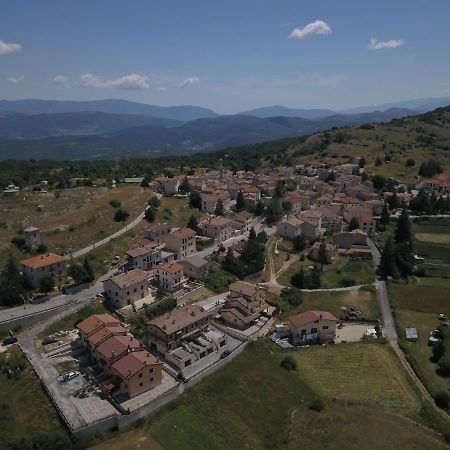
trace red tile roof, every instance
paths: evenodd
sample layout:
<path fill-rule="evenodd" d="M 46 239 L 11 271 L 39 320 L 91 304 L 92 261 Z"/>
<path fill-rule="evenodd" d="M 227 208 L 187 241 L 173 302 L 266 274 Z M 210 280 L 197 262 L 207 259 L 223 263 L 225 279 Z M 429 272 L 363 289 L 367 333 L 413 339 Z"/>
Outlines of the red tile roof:
<path fill-rule="evenodd" d="M 176 273 L 180 271 L 183 271 L 183 266 L 176 262 L 170 262 L 172 263 L 168 263 L 162 264 L 157 266 L 156 269 L 160 269 L 165 271 L 169 273 Z"/>
<path fill-rule="evenodd" d="M 133 351 L 142 349 L 141 343 L 131 335 L 120 335 L 118 336 L 112 336 L 107 339 L 99 345 L 97 349 L 97 353 L 103 356 L 108 360 L 109 360 L 122 354 L 128 350 Z"/>
<path fill-rule="evenodd" d="M 128 379 L 130 378 L 142 370 L 143 368 L 157 364 L 162 364 L 158 358 L 146 351 L 134 351 L 136 352 L 131 352 L 124 356 L 114 363 L 113 363 L 111 367 L 118 375 L 124 379 Z"/>
<path fill-rule="evenodd" d="M 110 336 L 122 334 L 126 334 L 127 330 L 123 327 L 119 325 L 120 326 L 108 326 L 100 328 L 99 330 L 95 332 L 90 336 L 89 335 L 88 341 L 91 345 L 95 346 L 105 338 Z"/>
<path fill-rule="evenodd" d="M 108 314 L 97 314 L 89 317 L 78 324 L 77 328 L 85 334 L 89 334 L 96 330 L 99 327 L 111 325 L 116 326 L 120 325 L 120 321 L 116 318 Z"/>
<path fill-rule="evenodd" d="M 52 253 L 46 253 L 48 254 L 43 254 L 28 258 L 20 261 L 20 264 L 33 269 L 36 269 L 49 266 L 50 265 L 58 263 L 65 262 L 65 258 L 59 255 Z"/>
<path fill-rule="evenodd" d="M 298 327 L 310 324 L 317 320 L 323 320 L 336 321 L 338 320 L 334 315 L 329 312 L 325 311 L 314 311 L 313 310 L 300 313 L 294 316 L 289 316 L 288 320 L 293 326 Z"/>

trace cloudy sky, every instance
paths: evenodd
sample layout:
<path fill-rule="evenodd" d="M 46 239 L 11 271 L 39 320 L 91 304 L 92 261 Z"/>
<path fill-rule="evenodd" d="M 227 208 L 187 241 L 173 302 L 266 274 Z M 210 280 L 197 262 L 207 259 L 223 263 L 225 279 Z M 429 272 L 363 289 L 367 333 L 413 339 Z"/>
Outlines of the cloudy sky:
<path fill-rule="evenodd" d="M 0 99 L 36 98 L 77 100 L 120 98 L 161 105 L 193 104 L 211 108 L 221 113 L 231 113 L 261 106 L 277 104 L 298 108 L 324 107 L 337 109 L 424 97 L 450 96 L 450 0 L 381 0 L 373 1 L 351 0 L 281 0 L 277 1 L 241 0 L 216 1 L 212 0 L 88 0 L 47 0 L 33 1 L 16 0 L 2 2 L 0 18 Z"/>

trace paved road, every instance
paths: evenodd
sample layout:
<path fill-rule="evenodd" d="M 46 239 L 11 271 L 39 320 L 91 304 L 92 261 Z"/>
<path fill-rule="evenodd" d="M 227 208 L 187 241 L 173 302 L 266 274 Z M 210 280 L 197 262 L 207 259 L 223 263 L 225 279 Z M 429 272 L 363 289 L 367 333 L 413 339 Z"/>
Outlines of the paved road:
<path fill-rule="evenodd" d="M 107 237 L 88 246 L 84 248 L 71 253 L 70 255 L 75 258 L 82 256 L 97 248 L 110 242 L 114 239 L 124 234 L 133 228 L 137 225 L 144 219 L 145 215 L 145 210 L 137 217 L 131 222 L 121 229 Z"/>

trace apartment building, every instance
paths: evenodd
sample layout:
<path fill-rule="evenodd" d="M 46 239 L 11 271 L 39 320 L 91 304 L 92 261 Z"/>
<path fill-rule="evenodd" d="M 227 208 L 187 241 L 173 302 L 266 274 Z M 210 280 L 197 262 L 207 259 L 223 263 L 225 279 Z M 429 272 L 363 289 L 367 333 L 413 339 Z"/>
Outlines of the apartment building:
<path fill-rule="evenodd" d="M 164 244 L 159 244 L 153 241 L 152 243 L 134 248 L 126 252 L 126 255 L 128 263 L 128 267 L 133 268 L 138 268 L 145 271 L 148 271 L 153 269 L 155 265 L 159 264 L 161 261 L 161 251 L 164 247 Z"/>
<path fill-rule="evenodd" d="M 218 241 L 222 242 L 232 237 L 233 233 L 232 220 L 222 217 L 218 216 L 209 219 L 206 221 L 202 222 L 202 226 L 203 234 Z"/>
<path fill-rule="evenodd" d="M 165 249 L 171 251 L 175 253 L 175 259 L 177 259 L 191 256 L 197 252 L 196 247 L 196 232 L 189 228 L 183 227 L 169 234 L 164 237 Z"/>
<path fill-rule="evenodd" d="M 176 262 L 170 262 L 172 263 L 167 263 L 156 266 L 154 273 L 154 278 L 158 286 L 171 292 L 180 289 L 187 279 L 183 274 L 184 267 L 180 264 Z"/>
<path fill-rule="evenodd" d="M 111 307 L 118 309 L 130 305 L 135 301 L 143 298 L 148 295 L 148 276 L 144 271 L 138 268 L 118 275 L 104 281 L 103 282 L 103 287 L 105 294 L 105 299 Z"/>
<path fill-rule="evenodd" d="M 21 260 L 19 264 L 21 268 L 23 275 L 34 289 L 38 288 L 42 277 L 47 275 L 53 278 L 56 285 L 60 285 L 67 276 L 67 267 L 65 257 L 52 253 L 46 253 Z"/>

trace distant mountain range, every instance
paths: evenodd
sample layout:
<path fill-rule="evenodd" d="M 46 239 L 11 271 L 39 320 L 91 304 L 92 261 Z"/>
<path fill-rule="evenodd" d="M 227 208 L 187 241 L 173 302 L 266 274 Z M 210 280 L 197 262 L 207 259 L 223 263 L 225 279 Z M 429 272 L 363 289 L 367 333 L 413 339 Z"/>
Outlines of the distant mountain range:
<path fill-rule="evenodd" d="M 450 104 L 450 98 L 444 99 L 421 99 L 393 104 L 399 106 L 385 108 L 392 105 L 382 105 L 379 109 L 355 108 L 346 113 L 323 109 L 292 109 L 281 106 L 274 106 L 255 109 L 235 115 L 219 115 L 211 110 L 195 106 L 162 107 L 122 100 L 72 101 L 34 100 L 0 101 L 0 159 L 27 159 L 31 158 L 70 159 L 114 158 L 137 156 L 151 157 L 168 154 L 181 154 L 210 151 L 235 146 L 306 135 L 336 127 L 356 125 L 365 123 L 388 122 L 393 119 L 417 114 L 416 108 L 421 108 L 420 113 L 432 108 Z"/>
<path fill-rule="evenodd" d="M 94 135 L 62 135 L 37 138 L 17 137 L 0 137 L 0 159 L 110 159 L 135 156 L 152 157 L 171 154 L 185 154 L 209 151 L 246 144 L 251 144 L 283 138 L 301 136 L 328 129 L 337 126 L 347 126 L 371 122 L 383 122 L 406 116 L 411 111 L 400 109 L 390 109 L 389 111 L 348 115 L 336 115 L 316 120 L 291 117 L 279 117 L 261 118 L 243 115 L 224 116 L 190 121 L 177 126 L 166 126 L 148 125 L 132 127 Z M 80 116 L 65 114 L 65 130 L 70 129 L 68 121 L 73 116 L 80 123 Z M 91 115 L 90 124 L 94 123 Z"/>

